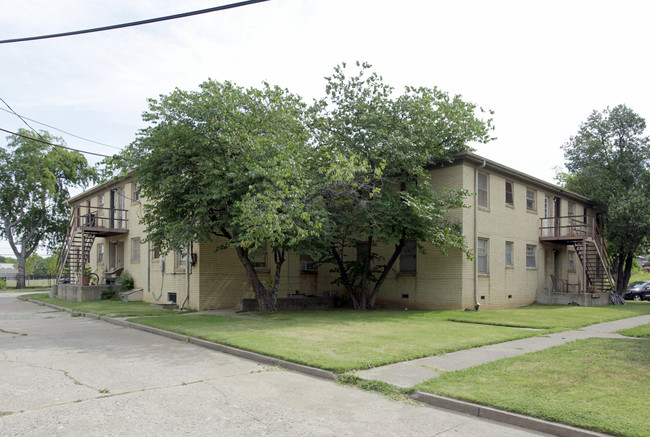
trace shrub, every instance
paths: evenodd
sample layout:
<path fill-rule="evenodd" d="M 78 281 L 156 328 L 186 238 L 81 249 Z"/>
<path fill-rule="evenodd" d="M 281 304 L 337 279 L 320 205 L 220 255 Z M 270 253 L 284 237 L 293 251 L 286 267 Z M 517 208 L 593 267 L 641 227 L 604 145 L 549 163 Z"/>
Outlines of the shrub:
<path fill-rule="evenodd" d="M 131 274 L 127 272 L 125 272 L 121 274 L 121 276 L 117 279 L 117 283 L 119 286 L 119 290 L 122 291 L 128 291 L 133 289 L 134 287 L 134 280 Z"/>
<path fill-rule="evenodd" d="M 0 278 L 0 289 L 4 289 L 7 288 L 7 283 L 5 279 L 4 278 Z"/>
<path fill-rule="evenodd" d="M 116 290 L 111 286 L 109 286 L 106 290 L 102 291 L 101 295 L 101 299 L 104 300 L 108 300 L 112 299 L 115 295 L 116 294 Z"/>

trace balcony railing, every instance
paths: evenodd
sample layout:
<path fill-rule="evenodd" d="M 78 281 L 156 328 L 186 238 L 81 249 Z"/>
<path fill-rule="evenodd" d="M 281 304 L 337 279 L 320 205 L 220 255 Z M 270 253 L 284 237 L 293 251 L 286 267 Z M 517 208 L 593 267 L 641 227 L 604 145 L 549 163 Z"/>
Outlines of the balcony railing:
<path fill-rule="evenodd" d="M 89 208 L 81 206 L 76 206 L 73 214 L 74 228 L 82 228 L 89 231 L 114 230 L 128 230 L 128 211 L 124 209 L 97 207 Z"/>
<path fill-rule="evenodd" d="M 546 217 L 540 219 L 540 238 L 557 239 L 571 239 L 592 238 L 598 233 L 595 217 L 589 216 L 577 216 L 568 216 Z"/>

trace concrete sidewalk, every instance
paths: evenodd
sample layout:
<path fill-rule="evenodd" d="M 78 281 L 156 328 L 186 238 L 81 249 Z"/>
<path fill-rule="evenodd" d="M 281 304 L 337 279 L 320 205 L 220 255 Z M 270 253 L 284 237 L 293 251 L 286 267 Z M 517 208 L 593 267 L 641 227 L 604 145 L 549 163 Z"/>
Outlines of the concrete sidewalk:
<path fill-rule="evenodd" d="M 545 349 L 579 339 L 594 338 L 628 338 L 614 332 L 650 323 L 650 315 L 640 316 L 587 326 L 580 329 L 533 337 L 459 351 L 443 355 L 427 357 L 356 372 L 355 374 L 364 380 L 376 380 L 383 381 L 396 386 L 406 388 L 435 377 L 446 371 L 460 370 L 505 358 L 516 356 Z"/>

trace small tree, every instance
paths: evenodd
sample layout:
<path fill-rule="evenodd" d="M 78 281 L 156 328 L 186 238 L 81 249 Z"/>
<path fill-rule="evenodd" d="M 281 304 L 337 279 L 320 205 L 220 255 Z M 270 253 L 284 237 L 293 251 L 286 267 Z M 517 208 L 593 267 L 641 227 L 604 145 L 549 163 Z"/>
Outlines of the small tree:
<path fill-rule="evenodd" d="M 52 146 L 46 143 L 64 144 L 63 140 L 43 131 L 38 134 L 22 129 L 17 134 L 8 137 L 9 142 L 7 148 L 0 148 L 0 237 L 7 239 L 18 261 L 17 288 L 24 288 L 25 264 L 27 260 L 42 243 L 54 247 L 62 241 L 69 218 L 69 210 L 65 202 L 69 197 L 68 189 L 72 186 L 84 186 L 96 178 L 96 172 L 88 166 L 86 159 L 79 153 Z"/>
<path fill-rule="evenodd" d="M 616 293 L 623 294 L 629 281 L 635 256 L 650 234 L 650 218 L 646 213 L 650 208 L 650 139 L 643 135 L 646 125 L 645 120 L 625 105 L 619 105 L 612 109 L 608 108 L 601 112 L 594 111 L 580 127 L 576 136 L 570 138 L 563 147 L 565 154 L 566 164 L 569 174 L 564 176 L 566 187 L 590 198 L 594 201 L 610 250 L 616 285 Z"/>
<path fill-rule="evenodd" d="M 449 219 L 448 211 L 463 206 L 463 200 L 469 193 L 464 190 L 436 191 L 428 179 L 427 166 L 440 161 L 451 161 L 455 152 L 469 149 L 471 142 L 486 142 L 490 140 L 491 121 L 477 118 L 475 105 L 436 89 L 407 87 L 402 95 L 394 96 L 394 90 L 375 73 L 369 72 L 370 65 L 357 63 L 358 70 L 348 76 L 345 64 L 336 67 L 333 75 L 327 79 L 326 97 L 314 106 L 312 127 L 319 147 L 361 160 L 366 164 L 367 172 L 357 171 L 355 183 L 330 191 L 326 196 L 333 232 L 329 245 L 331 256 L 354 307 L 358 309 L 372 308 L 383 284 L 409 240 L 417 240 L 417 249 L 422 250 L 422 243 L 431 243 L 444 252 L 449 248 L 455 248 L 470 256 L 460 226 Z M 377 245 L 389 245 L 394 249 L 387 260 L 380 258 L 375 250 Z M 346 253 L 355 253 L 356 257 L 346 259 Z"/>

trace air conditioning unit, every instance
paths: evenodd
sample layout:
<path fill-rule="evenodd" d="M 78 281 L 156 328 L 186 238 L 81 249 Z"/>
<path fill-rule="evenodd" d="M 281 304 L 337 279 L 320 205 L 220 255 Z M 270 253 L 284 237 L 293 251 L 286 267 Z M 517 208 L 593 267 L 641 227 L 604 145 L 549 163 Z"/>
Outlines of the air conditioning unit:
<path fill-rule="evenodd" d="M 302 261 L 300 263 L 300 271 L 303 272 L 313 272 L 317 271 L 317 268 L 316 263 L 312 262 Z"/>

